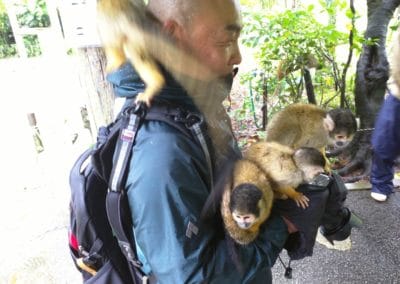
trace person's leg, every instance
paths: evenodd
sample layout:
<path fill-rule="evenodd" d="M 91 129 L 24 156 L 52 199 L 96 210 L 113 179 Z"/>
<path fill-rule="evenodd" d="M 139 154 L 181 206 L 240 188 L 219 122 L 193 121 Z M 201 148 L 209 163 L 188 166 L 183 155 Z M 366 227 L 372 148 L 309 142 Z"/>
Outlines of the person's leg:
<path fill-rule="evenodd" d="M 400 152 L 400 133 L 399 129 L 400 123 L 400 100 L 396 97 L 390 94 L 384 101 L 375 123 L 375 128 L 372 137 L 372 144 L 374 152 L 370 179 L 372 185 L 371 196 L 378 201 L 385 201 L 389 195 L 393 192 L 394 161 Z"/>
<path fill-rule="evenodd" d="M 371 193 L 371 197 L 378 201 L 385 201 L 389 195 L 393 192 L 394 164 L 393 160 L 388 160 L 382 159 L 378 153 L 374 153 L 373 157 L 370 181 L 372 185 Z"/>

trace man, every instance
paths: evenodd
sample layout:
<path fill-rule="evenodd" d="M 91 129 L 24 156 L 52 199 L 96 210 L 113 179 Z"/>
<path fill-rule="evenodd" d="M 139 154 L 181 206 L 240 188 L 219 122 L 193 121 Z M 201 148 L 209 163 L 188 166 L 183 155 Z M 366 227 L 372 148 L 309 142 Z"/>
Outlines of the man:
<path fill-rule="evenodd" d="M 143 269 L 160 283 L 267 283 L 272 281 L 270 268 L 274 263 L 283 246 L 288 234 L 288 228 L 283 218 L 274 215 L 262 230 L 258 239 L 251 245 L 240 248 L 238 252 L 241 262 L 241 273 L 232 261 L 227 245 L 223 240 L 218 240 L 210 256 L 205 258 L 219 228 L 213 228 L 201 222 L 200 217 L 203 206 L 211 191 L 210 170 L 201 147 L 178 131 L 162 122 L 146 121 L 139 131 L 131 161 L 126 184 L 139 257 L 144 265 Z M 242 26 L 238 1 L 232 0 L 149 0 L 148 8 L 162 24 L 163 28 L 176 42 L 178 46 L 195 57 L 221 78 L 228 77 L 232 74 L 234 67 L 241 62 L 241 56 L 238 46 L 238 39 Z M 240 154 L 231 131 L 229 119 L 222 105 L 230 87 L 221 92 L 219 88 L 203 88 L 197 95 L 196 104 L 179 85 L 167 77 L 167 84 L 156 99 L 191 110 L 200 110 L 206 118 L 215 154 L 213 159 L 214 169 L 218 169 L 231 153 Z M 109 75 L 108 79 L 114 86 L 116 95 L 131 100 L 143 89 L 143 84 L 130 65 L 126 65 L 121 69 Z"/>
<path fill-rule="evenodd" d="M 154 105 L 163 104 L 197 113 L 205 119 L 207 126 L 208 148 L 212 161 L 207 160 L 207 150 L 175 128 L 160 121 L 145 121 L 138 132 L 130 163 L 126 186 L 139 258 L 143 265 L 143 270 L 151 276 L 152 282 L 161 283 L 272 283 L 271 269 L 284 245 L 290 245 L 293 259 L 300 259 L 312 253 L 316 232 L 320 224 L 326 223 L 326 234 L 333 237 L 342 230 L 343 216 L 347 218 L 350 211 L 342 206 L 346 196 L 343 186 L 320 187 L 306 194 L 317 198 L 310 198 L 309 209 L 300 211 L 296 205 L 288 213 L 286 201 L 290 205 L 291 200 L 284 201 L 262 226 L 255 241 L 246 246 L 239 246 L 233 255 L 232 243 L 226 241 L 221 222 L 203 222 L 202 210 L 209 197 L 216 181 L 229 161 L 241 156 L 231 130 L 230 120 L 221 104 L 229 93 L 234 67 L 241 62 L 238 40 L 242 24 L 237 0 L 149 0 L 148 8 L 160 22 L 165 33 L 171 36 L 178 46 L 210 69 L 217 76 L 199 82 L 203 76 L 192 78 L 198 88 L 191 89 L 189 94 L 165 71 L 166 85 L 154 100 Z M 127 98 L 127 103 L 132 102 L 144 88 L 143 83 L 129 64 L 107 77 L 113 85 L 117 96 Z M 299 227 L 298 234 L 291 235 L 290 242 L 286 243 L 289 233 L 296 232 Z M 277 213 L 290 217 L 291 222 Z M 189 75 L 193 66 L 187 66 Z"/>

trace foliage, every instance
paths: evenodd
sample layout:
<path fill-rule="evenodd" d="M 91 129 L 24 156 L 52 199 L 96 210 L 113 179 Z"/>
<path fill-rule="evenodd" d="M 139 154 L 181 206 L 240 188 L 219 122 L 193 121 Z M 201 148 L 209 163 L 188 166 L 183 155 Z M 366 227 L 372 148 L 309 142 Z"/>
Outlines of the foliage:
<path fill-rule="evenodd" d="M 26 48 L 27 56 L 30 57 L 40 56 L 42 53 L 40 47 L 40 43 L 37 35 L 27 35 L 23 37 L 24 44 Z"/>
<path fill-rule="evenodd" d="M 34 28 L 50 27 L 50 21 L 46 7 L 46 2 L 42 0 L 31 1 L 27 0 L 23 0 L 20 4 L 16 5 L 18 23 L 21 27 Z M 7 14 L 4 5 L 0 0 L 0 58 L 12 57 L 17 55 L 15 41 Z M 33 35 L 26 35 L 23 39 L 29 57 L 41 55 L 41 52 L 39 42 L 37 36 Z"/>
<path fill-rule="evenodd" d="M 50 20 L 47 12 L 45 0 L 38 0 L 34 1 L 24 0 L 22 4 L 17 6 L 18 10 L 17 19 L 20 25 L 21 26 L 31 28 L 35 28 L 50 27 Z"/>
<path fill-rule="evenodd" d="M 241 0 L 240 3 L 244 6 L 255 8 L 269 9 L 270 8 L 274 5 L 276 4 L 277 0 Z"/>
<path fill-rule="evenodd" d="M 327 23 L 320 23 L 315 16 L 321 16 L 321 12 L 317 11 L 313 4 L 303 8 L 287 10 L 281 13 L 271 14 L 265 11 L 244 11 L 245 25 L 242 38 L 244 45 L 255 50 L 255 54 L 259 67 L 265 75 L 269 93 L 268 102 L 270 106 L 269 116 L 287 104 L 307 100 L 302 95 L 304 89 L 303 82 L 303 68 L 315 68 L 315 72 L 313 82 L 317 100 L 322 106 L 337 106 L 339 102 L 339 92 L 336 78 L 339 78 L 340 66 L 343 70 L 344 63 L 338 61 L 335 56 L 339 52 L 343 54 L 342 48 L 347 46 L 348 34 L 337 29 L 335 19 L 339 10 L 348 17 L 353 16 L 349 12 L 344 1 L 337 0 L 335 1 L 320 1 Z M 253 83 L 257 94 L 261 94 L 264 87 L 259 78 L 258 82 Z M 361 38 L 356 32 L 354 48 L 361 50 Z M 243 83 L 253 80 L 257 81 L 250 73 L 241 77 Z M 351 81 L 347 86 L 348 93 L 353 93 L 349 88 L 353 85 Z"/>
<path fill-rule="evenodd" d="M 6 13 L 4 4 L 0 1 L 0 58 L 4 58 L 14 56 L 17 54 L 14 36 L 13 36 L 10 24 L 8 17 Z"/>

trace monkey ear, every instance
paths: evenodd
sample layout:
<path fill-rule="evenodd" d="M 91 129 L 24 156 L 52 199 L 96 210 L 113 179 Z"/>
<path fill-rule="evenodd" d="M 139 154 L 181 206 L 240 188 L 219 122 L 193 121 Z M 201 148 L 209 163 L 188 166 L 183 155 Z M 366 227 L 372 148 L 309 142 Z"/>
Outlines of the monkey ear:
<path fill-rule="evenodd" d="M 330 115 L 328 113 L 325 118 L 323 120 L 323 125 L 326 130 L 330 132 L 335 128 L 335 124 Z"/>

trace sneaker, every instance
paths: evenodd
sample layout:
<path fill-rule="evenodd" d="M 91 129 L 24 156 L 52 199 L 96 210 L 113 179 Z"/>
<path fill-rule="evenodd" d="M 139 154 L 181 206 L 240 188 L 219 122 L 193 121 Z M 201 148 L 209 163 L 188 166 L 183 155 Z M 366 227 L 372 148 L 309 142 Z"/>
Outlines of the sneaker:
<path fill-rule="evenodd" d="M 371 192 L 371 197 L 375 200 L 381 202 L 386 201 L 387 199 L 387 195 L 381 193 Z"/>

